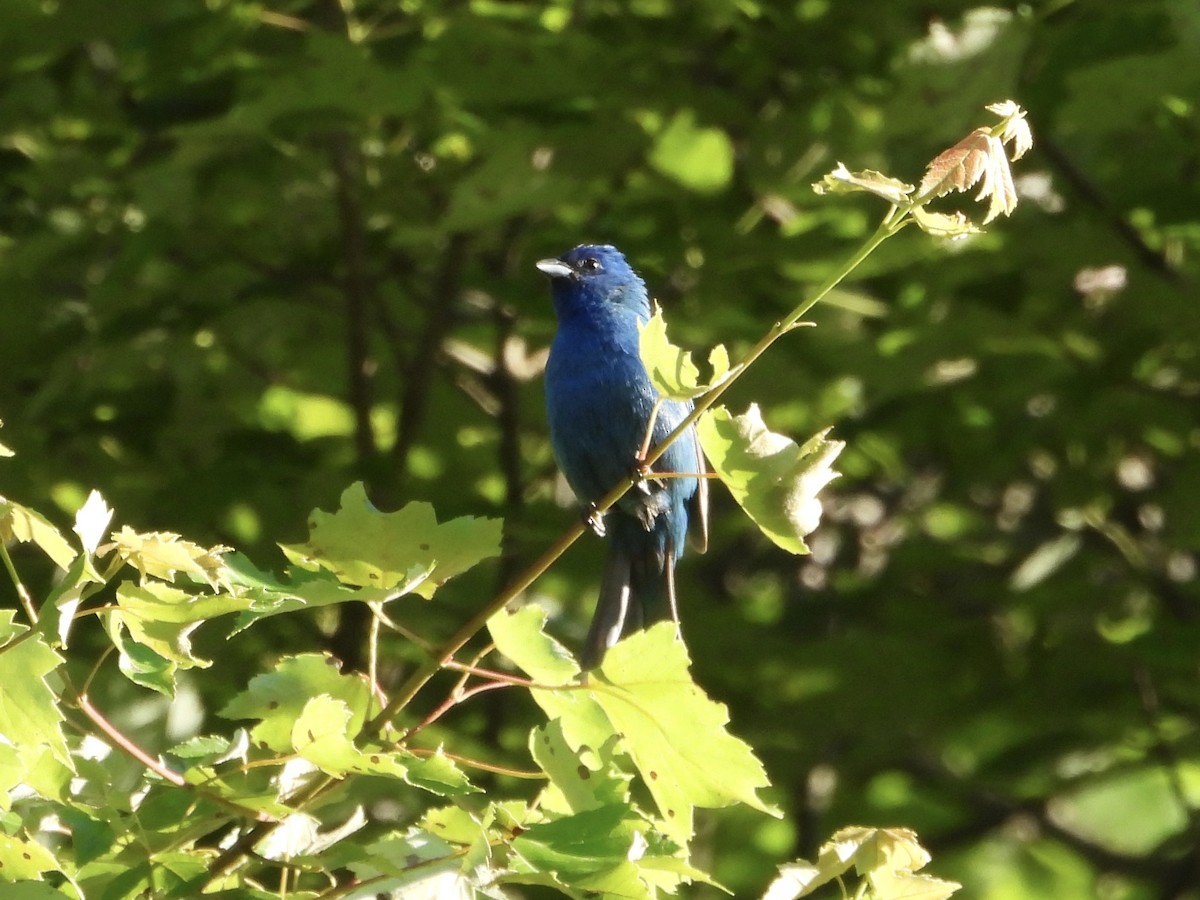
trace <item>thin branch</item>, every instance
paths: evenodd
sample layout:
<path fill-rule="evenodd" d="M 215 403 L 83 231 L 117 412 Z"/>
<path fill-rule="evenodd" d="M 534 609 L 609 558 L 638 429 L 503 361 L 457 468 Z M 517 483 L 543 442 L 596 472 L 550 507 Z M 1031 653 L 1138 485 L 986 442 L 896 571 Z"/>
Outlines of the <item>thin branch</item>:
<path fill-rule="evenodd" d="M 455 233 L 450 238 L 443 253 L 440 270 L 426 303 L 426 318 L 424 330 L 401 378 L 402 391 L 395 443 L 391 453 L 393 466 L 397 472 L 404 472 L 408 455 L 416 441 L 427 411 L 431 382 L 437 366 L 437 360 L 444 339 L 454 321 L 455 306 L 465 262 L 468 239 L 465 234 Z"/>
<path fill-rule="evenodd" d="M 1151 247 L 1133 225 L 1117 210 L 1098 184 L 1080 168 L 1054 140 L 1043 136 L 1039 141 L 1040 150 L 1053 169 L 1069 183 L 1083 201 L 1101 213 L 1102 218 L 1117 237 L 1128 246 L 1145 266 L 1173 285 L 1181 285 L 1184 281 L 1182 274 L 1172 266 L 1165 254 Z"/>
<path fill-rule="evenodd" d="M 150 755 L 114 726 L 92 703 L 86 693 L 76 697 L 77 707 L 121 750 L 166 781 L 176 786 L 201 793 L 207 798 L 237 813 L 239 817 L 260 821 L 276 821 L 262 812 L 249 809 L 218 795 L 200 789 L 195 785 L 189 784 L 183 776 L 166 767 L 160 760 Z"/>
<path fill-rule="evenodd" d="M 20 602 L 32 624 L 36 626 L 38 622 L 38 615 L 31 596 L 25 587 L 18 574 L 5 541 L 0 541 L 0 556 L 17 592 Z"/>
<path fill-rule="evenodd" d="M 469 672 L 463 676 L 458 685 L 443 702 L 433 709 L 422 721 L 408 729 L 398 741 L 403 744 L 416 734 L 431 725 L 452 709 L 457 706 L 476 696 L 495 690 L 513 687 L 514 685 L 503 682 L 489 682 L 464 691 L 461 686 L 469 676 Z"/>
<path fill-rule="evenodd" d="M 359 470 L 367 472 L 377 450 L 370 418 L 372 404 L 371 385 L 372 362 L 370 358 L 368 310 L 373 289 L 368 267 L 360 185 L 362 161 L 352 136 L 347 131 L 337 131 L 330 140 L 330 156 L 336 181 L 336 195 L 341 231 L 341 252 L 344 269 L 343 288 L 347 334 L 347 357 L 348 397 L 355 420 L 354 439 Z"/>
<path fill-rule="evenodd" d="M 521 779 L 543 781 L 548 780 L 547 774 L 540 770 L 520 770 L 498 765 L 457 754 L 450 753 L 443 750 L 432 750 L 425 748 L 411 748 L 409 752 L 418 756 L 432 756 L 439 753 L 447 759 L 484 771 Z"/>

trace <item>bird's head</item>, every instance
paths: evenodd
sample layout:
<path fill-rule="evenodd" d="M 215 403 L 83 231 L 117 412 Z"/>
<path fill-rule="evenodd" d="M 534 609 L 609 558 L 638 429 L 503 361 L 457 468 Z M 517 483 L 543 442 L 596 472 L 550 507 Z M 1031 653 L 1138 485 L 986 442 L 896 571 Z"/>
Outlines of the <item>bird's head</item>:
<path fill-rule="evenodd" d="M 584 244 L 576 247 L 559 257 L 541 260 L 536 263 L 537 268 L 550 277 L 556 309 L 560 316 L 574 312 L 612 308 L 632 312 L 646 320 L 650 315 L 649 298 L 644 281 L 631 267 L 621 252 L 613 246 Z"/>

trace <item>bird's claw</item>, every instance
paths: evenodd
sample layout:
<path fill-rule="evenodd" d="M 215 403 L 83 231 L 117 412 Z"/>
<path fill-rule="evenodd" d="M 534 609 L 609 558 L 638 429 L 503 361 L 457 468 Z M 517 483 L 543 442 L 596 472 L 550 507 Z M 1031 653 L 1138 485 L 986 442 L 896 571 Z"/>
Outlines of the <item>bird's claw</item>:
<path fill-rule="evenodd" d="M 598 510 L 594 504 L 590 504 L 585 512 L 584 517 L 585 524 L 599 537 L 603 538 L 606 534 L 606 529 L 603 518 L 603 514 Z"/>
<path fill-rule="evenodd" d="M 635 458 L 630 470 L 629 476 L 634 485 L 643 489 L 646 482 L 650 479 L 653 469 L 645 463 L 641 456 Z"/>

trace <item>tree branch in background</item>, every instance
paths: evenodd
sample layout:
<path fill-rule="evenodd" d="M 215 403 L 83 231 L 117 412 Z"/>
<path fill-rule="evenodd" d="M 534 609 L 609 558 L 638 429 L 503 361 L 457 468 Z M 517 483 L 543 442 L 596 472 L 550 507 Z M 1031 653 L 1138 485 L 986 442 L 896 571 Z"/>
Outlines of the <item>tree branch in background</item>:
<path fill-rule="evenodd" d="M 354 417 L 354 439 L 357 469 L 362 474 L 369 472 L 377 450 L 371 424 L 372 391 L 371 382 L 374 366 L 370 356 L 368 311 L 373 290 L 366 254 L 361 195 L 361 157 L 353 137 L 343 129 L 330 138 L 330 156 L 336 182 L 336 195 L 340 226 L 342 264 L 344 269 L 342 282 L 346 325 L 347 393 Z"/>

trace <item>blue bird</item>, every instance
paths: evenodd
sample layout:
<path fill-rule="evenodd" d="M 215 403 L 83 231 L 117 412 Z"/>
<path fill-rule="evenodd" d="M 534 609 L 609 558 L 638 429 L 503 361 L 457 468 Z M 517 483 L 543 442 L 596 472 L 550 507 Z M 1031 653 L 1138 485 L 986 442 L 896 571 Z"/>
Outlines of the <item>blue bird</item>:
<path fill-rule="evenodd" d="M 634 471 L 658 395 L 639 356 L 639 325 L 651 317 L 650 301 L 645 284 L 614 246 L 580 245 L 556 259 L 540 260 L 536 267 L 549 276 L 558 326 L 547 361 L 545 389 L 551 444 L 560 468 L 579 501 L 589 508 Z M 628 633 L 660 620 L 679 621 L 674 587 L 674 564 L 683 554 L 690 516 L 694 517 L 694 543 L 702 553 L 707 544 L 707 485 L 699 443 L 693 427 L 671 444 L 651 470 L 688 476 L 641 480 L 609 511 L 606 523 L 588 515 L 596 531 L 610 538 L 599 597 L 581 659 L 585 670 L 600 664 L 607 649 Z M 663 400 L 654 421 L 651 446 L 661 442 L 691 412 L 691 403 Z"/>

